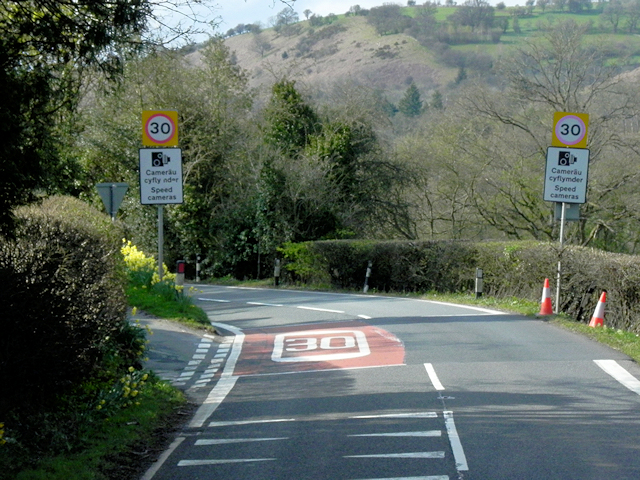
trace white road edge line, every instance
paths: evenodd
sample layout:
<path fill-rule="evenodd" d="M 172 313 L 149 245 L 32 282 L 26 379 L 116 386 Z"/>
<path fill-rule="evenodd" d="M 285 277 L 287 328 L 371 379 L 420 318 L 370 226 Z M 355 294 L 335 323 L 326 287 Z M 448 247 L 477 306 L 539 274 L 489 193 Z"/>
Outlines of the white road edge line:
<path fill-rule="evenodd" d="M 190 428 L 199 428 L 203 426 L 206 421 L 215 411 L 236 384 L 238 377 L 232 376 L 242 349 L 242 345 L 245 337 L 244 333 L 239 329 L 229 325 L 211 322 L 212 326 L 231 331 L 235 335 L 231 351 L 220 378 L 203 403 L 198 409 L 189 425 Z"/>
<path fill-rule="evenodd" d="M 171 444 L 168 449 L 164 452 L 162 454 L 154 464 L 149 468 L 141 479 L 142 480 L 151 480 L 166 461 L 169 457 L 187 437 L 177 437 Z"/>
<path fill-rule="evenodd" d="M 445 388 L 440 381 L 438 377 L 432 364 L 430 363 L 425 363 L 424 365 L 428 374 L 429 377 L 435 389 L 439 391 L 445 390 Z"/>
<path fill-rule="evenodd" d="M 594 360 L 595 363 L 603 370 L 624 386 L 636 394 L 640 395 L 640 381 L 632 375 L 614 360 Z"/>
<path fill-rule="evenodd" d="M 460 441 L 454 421 L 452 411 L 444 411 L 443 413 L 445 420 L 445 424 L 449 438 L 458 472 L 463 471 L 468 471 L 468 467 L 466 457 Z"/>
<path fill-rule="evenodd" d="M 284 305 L 282 304 L 276 304 L 257 302 L 246 302 L 247 305 L 259 306 L 278 307 L 284 307 Z"/>

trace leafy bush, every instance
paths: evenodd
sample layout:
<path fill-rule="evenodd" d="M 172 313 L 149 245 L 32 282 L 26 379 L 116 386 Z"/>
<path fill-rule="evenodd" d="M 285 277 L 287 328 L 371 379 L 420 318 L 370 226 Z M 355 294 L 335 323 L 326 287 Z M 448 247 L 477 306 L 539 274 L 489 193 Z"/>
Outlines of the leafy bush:
<path fill-rule="evenodd" d="M 18 227 L 14 240 L 0 239 L 0 302 L 4 309 L 0 321 L 0 382 L 4 386 L 0 401 L 0 431 L 0 478 L 15 478 L 15 473 L 38 462 L 43 455 L 72 450 L 82 443 L 87 431 L 124 407 L 133 406 L 149 375 L 140 369 L 147 341 L 145 329 L 128 322 L 124 288 L 127 278 L 123 259 L 120 253 L 122 232 L 107 216 L 74 198 L 55 197 L 45 200 L 41 205 L 17 210 Z"/>
<path fill-rule="evenodd" d="M 41 207 L 22 208 L 16 212 L 20 223 L 15 240 L 0 241 L 0 304 L 4 305 L 0 324 L 0 383 L 11 388 L 4 388 L 0 401 L 0 415 L 13 407 L 42 404 L 65 392 L 98 369 L 106 351 L 112 349 L 109 339 L 120 330 L 125 319 L 127 306 L 124 294 L 124 278 L 119 249 L 117 228 L 103 215 L 77 200 L 65 197 L 46 200 Z"/>

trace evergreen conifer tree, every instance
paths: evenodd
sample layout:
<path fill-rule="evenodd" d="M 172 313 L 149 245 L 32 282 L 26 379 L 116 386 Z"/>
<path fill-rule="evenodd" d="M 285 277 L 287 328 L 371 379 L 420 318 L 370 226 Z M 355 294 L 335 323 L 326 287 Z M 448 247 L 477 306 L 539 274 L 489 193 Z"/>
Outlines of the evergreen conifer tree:
<path fill-rule="evenodd" d="M 403 97 L 398 104 L 398 108 L 400 112 L 409 117 L 414 117 L 420 115 L 422 108 L 422 102 L 419 91 L 414 82 L 412 82 L 407 89 Z"/>

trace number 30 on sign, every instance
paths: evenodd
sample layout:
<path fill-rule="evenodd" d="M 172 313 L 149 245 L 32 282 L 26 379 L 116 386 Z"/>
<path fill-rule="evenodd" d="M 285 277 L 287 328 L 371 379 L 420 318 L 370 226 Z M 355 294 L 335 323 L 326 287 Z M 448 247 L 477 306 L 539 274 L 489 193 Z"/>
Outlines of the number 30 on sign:
<path fill-rule="evenodd" d="M 586 148 L 587 140 L 587 135 L 589 115 L 580 113 L 555 112 L 554 117 L 554 125 L 552 139 L 552 146 L 559 147 Z"/>
<path fill-rule="evenodd" d="M 156 146 L 169 147 L 178 145 L 178 113 L 175 111 L 143 111 L 142 116 L 143 142 L 143 146 Z"/>

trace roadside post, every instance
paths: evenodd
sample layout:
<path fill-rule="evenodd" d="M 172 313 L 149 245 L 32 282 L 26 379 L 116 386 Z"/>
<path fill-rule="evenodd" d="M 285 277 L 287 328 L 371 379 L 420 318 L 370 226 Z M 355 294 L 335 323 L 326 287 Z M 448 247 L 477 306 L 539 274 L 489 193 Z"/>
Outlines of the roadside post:
<path fill-rule="evenodd" d="M 143 147 L 139 151 L 140 198 L 143 205 L 157 205 L 158 213 L 157 217 L 158 227 L 158 268 L 159 280 L 163 279 L 164 205 L 183 203 L 182 153 L 180 148 L 168 148 L 178 146 L 178 113 L 174 111 L 142 111 L 142 141 Z"/>
<path fill-rule="evenodd" d="M 184 260 L 178 260 L 176 263 L 176 276 L 175 285 L 178 286 L 182 287 L 184 286 L 185 274 L 185 269 L 186 265 Z M 184 292 L 179 292 L 182 293 Z"/>
<path fill-rule="evenodd" d="M 562 265 L 561 261 L 564 244 L 564 229 L 566 220 L 579 220 L 579 206 L 568 208 L 569 204 L 584 204 L 586 200 L 589 160 L 590 151 L 586 147 L 589 115 L 581 113 L 555 112 L 552 134 L 552 146 L 548 147 L 547 152 L 543 200 L 555 202 L 556 217 L 560 216 L 560 231 L 559 236 L 560 252 L 557 269 L 556 296 L 555 314 L 559 313 Z"/>
<path fill-rule="evenodd" d="M 368 261 L 368 264 L 366 272 L 364 285 L 363 289 L 363 293 L 367 293 L 369 288 L 368 282 L 372 272 L 372 261 Z"/>
<path fill-rule="evenodd" d="M 274 283 L 276 287 L 279 286 L 279 283 L 281 271 L 281 263 L 280 259 L 276 259 L 275 261 L 274 272 Z"/>
<path fill-rule="evenodd" d="M 196 270 L 196 274 L 195 281 L 198 282 L 200 281 L 200 270 L 201 266 L 200 264 L 201 260 L 201 256 L 202 255 L 198 254 L 196 256 L 196 264 L 195 268 Z"/>
<path fill-rule="evenodd" d="M 476 299 L 479 299 L 483 294 L 483 270 L 480 268 L 476 268 L 475 285 L 475 295 Z"/>

